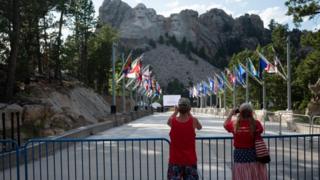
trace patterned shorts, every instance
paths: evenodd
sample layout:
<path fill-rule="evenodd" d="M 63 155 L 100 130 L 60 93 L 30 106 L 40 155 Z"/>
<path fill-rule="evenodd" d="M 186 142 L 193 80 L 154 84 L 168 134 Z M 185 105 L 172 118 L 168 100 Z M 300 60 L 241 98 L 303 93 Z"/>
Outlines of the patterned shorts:
<path fill-rule="evenodd" d="M 181 180 L 183 177 L 183 180 L 198 180 L 199 178 L 197 170 L 197 165 L 188 166 L 184 166 L 178 165 L 169 164 L 168 166 L 167 179 L 170 180 Z"/>
<path fill-rule="evenodd" d="M 234 162 L 237 163 L 247 163 L 256 162 L 256 154 L 255 149 L 235 149 L 234 152 Z"/>

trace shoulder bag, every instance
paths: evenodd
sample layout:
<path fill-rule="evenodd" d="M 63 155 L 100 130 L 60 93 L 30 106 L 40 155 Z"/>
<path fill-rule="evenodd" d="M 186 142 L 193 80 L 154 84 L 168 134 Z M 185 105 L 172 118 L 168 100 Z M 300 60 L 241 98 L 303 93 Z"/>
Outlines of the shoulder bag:
<path fill-rule="evenodd" d="M 271 160 L 269 152 L 267 147 L 266 144 L 262 138 L 257 138 L 256 133 L 255 136 L 255 144 L 256 158 L 257 162 L 263 163 L 266 164 L 264 163 L 269 163 Z"/>

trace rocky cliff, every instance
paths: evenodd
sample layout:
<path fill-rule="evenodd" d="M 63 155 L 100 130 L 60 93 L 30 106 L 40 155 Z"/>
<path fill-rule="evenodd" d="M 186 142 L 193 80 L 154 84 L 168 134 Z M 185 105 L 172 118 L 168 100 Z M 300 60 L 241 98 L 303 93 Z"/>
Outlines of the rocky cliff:
<path fill-rule="evenodd" d="M 120 0 L 105 0 L 99 10 L 99 18 L 102 23 L 110 25 L 119 30 L 122 44 L 127 48 L 132 49 L 141 49 L 146 52 L 152 49 L 152 53 L 146 53 L 145 58 L 147 62 L 156 61 L 163 61 L 163 64 L 171 66 L 171 61 L 160 56 L 152 56 L 152 59 L 147 55 L 152 54 L 158 54 L 153 51 L 163 50 L 163 47 L 159 48 L 154 47 L 163 41 L 162 44 L 171 48 L 180 49 L 179 51 L 175 51 L 176 54 L 172 56 L 174 58 L 179 56 L 179 53 L 186 54 L 185 62 L 196 59 L 200 62 L 205 61 L 216 67 L 221 68 L 225 67 L 232 54 L 240 51 L 246 48 L 255 49 L 258 44 L 264 45 L 270 41 L 270 32 L 263 27 L 263 23 L 259 16 L 246 14 L 235 19 L 220 9 L 213 9 L 199 16 L 198 12 L 191 10 L 184 10 L 177 14 L 173 14 L 167 18 L 157 14 L 155 10 L 147 7 L 143 4 L 139 4 L 133 8 Z M 189 73 L 197 76 L 201 69 L 200 64 L 193 65 L 194 71 L 190 72 L 190 68 L 186 67 L 180 69 L 188 69 Z M 185 77 L 195 81 L 200 80 L 200 78 L 194 78 L 189 76 Z M 187 71 L 179 70 L 179 74 L 187 74 Z M 153 48 L 150 48 L 150 41 L 154 43 Z M 212 72 L 216 69 L 209 65 Z M 163 73 L 159 72 L 160 78 L 162 78 Z M 186 66 L 188 65 L 183 63 L 179 66 Z M 182 52 L 181 48 L 188 49 Z M 161 80 L 166 81 L 167 76 Z M 187 80 L 183 80 L 185 83 Z"/>
<path fill-rule="evenodd" d="M 67 130 L 78 128 L 78 127 L 105 121 L 110 113 L 110 106 L 101 95 L 97 94 L 94 90 L 87 88 L 77 81 L 73 82 L 64 82 L 64 87 L 56 84 L 48 84 L 47 82 L 39 81 L 26 86 L 23 92 L 18 95 L 19 99 L 16 104 L 10 105 L 0 103 L 0 114 L 3 112 L 9 114 L 8 112 L 20 112 L 23 117 L 22 128 L 22 139 L 27 139 L 31 137 L 40 137 L 56 135 L 61 135 Z M 9 120 L 9 115 L 6 120 Z"/>
<path fill-rule="evenodd" d="M 310 90 L 313 96 L 309 103 L 308 103 L 306 115 L 307 114 L 311 116 L 320 116 L 320 77 L 317 82 L 313 85 L 310 85 L 309 83 L 308 87 Z M 320 123 L 320 122 L 318 122 L 316 123 Z M 317 119 L 319 119 L 318 117 Z"/>
<path fill-rule="evenodd" d="M 156 76 L 160 84 L 166 84 L 174 79 L 176 79 L 188 87 L 192 82 L 196 82 L 202 80 L 206 80 L 208 77 L 213 75 L 213 72 L 217 72 L 219 70 L 208 63 L 195 55 L 190 59 L 185 55 L 180 53 L 176 48 L 164 45 L 159 45 L 155 48 L 145 53 L 146 57 L 144 61 L 145 64 L 150 64 L 153 72 Z"/>

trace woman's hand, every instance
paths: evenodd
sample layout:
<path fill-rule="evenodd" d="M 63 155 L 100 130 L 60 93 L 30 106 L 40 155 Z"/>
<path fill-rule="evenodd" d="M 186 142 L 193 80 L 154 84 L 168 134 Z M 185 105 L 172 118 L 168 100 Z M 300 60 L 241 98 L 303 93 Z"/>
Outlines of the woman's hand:
<path fill-rule="evenodd" d="M 176 117 L 179 111 L 178 112 L 178 107 L 176 105 L 174 108 L 174 113 L 170 116 L 172 117 Z"/>
<path fill-rule="evenodd" d="M 177 106 L 173 107 L 175 108 L 174 110 L 174 114 L 175 112 L 177 115 L 178 111 L 178 107 Z"/>
<path fill-rule="evenodd" d="M 229 114 L 229 116 L 232 116 L 237 114 L 238 112 L 239 114 L 239 109 L 237 108 L 235 108 L 231 110 Z"/>
<path fill-rule="evenodd" d="M 177 116 L 177 115 L 179 111 L 178 112 L 178 108 L 176 105 L 174 108 L 174 112 L 169 118 L 167 122 L 167 123 L 171 128 L 172 119 Z"/>
<path fill-rule="evenodd" d="M 231 117 L 235 115 L 239 112 L 238 108 L 235 108 L 230 111 L 228 116 L 225 121 L 225 124 L 233 118 Z"/>

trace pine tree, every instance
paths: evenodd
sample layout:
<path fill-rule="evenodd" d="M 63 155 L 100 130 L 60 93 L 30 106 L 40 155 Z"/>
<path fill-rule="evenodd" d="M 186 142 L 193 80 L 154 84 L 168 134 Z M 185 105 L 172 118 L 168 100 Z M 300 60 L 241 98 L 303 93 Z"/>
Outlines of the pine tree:
<path fill-rule="evenodd" d="M 294 21 L 297 26 L 302 22 L 304 17 L 308 17 L 309 19 L 309 20 L 314 18 L 320 14 L 320 1 L 318 0 L 287 0 L 285 3 L 285 4 L 288 8 L 287 15 L 293 15 Z"/>
<path fill-rule="evenodd" d="M 88 82 L 88 40 L 90 35 L 96 24 L 96 21 L 94 17 L 94 13 L 95 13 L 92 1 L 90 0 L 76 0 L 78 1 L 74 1 L 72 5 L 70 10 L 72 15 L 74 16 L 74 29 L 76 40 L 78 47 L 77 47 L 79 54 L 78 52 L 78 57 L 80 65 L 78 76 L 79 79 L 85 82 Z"/>
<path fill-rule="evenodd" d="M 7 84 L 6 85 L 6 96 L 8 99 L 12 98 L 13 94 L 15 81 L 16 67 L 18 55 L 19 47 L 18 49 L 19 44 L 20 28 L 21 23 L 20 18 L 20 0 L 13 0 L 11 6 L 8 7 L 12 10 L 12 16 L 13 17 L 7 18 L 11 20 L 12 28 L 11 33 L 9 33 L 10 39 L 10 54 L 8 64 Z"/>

